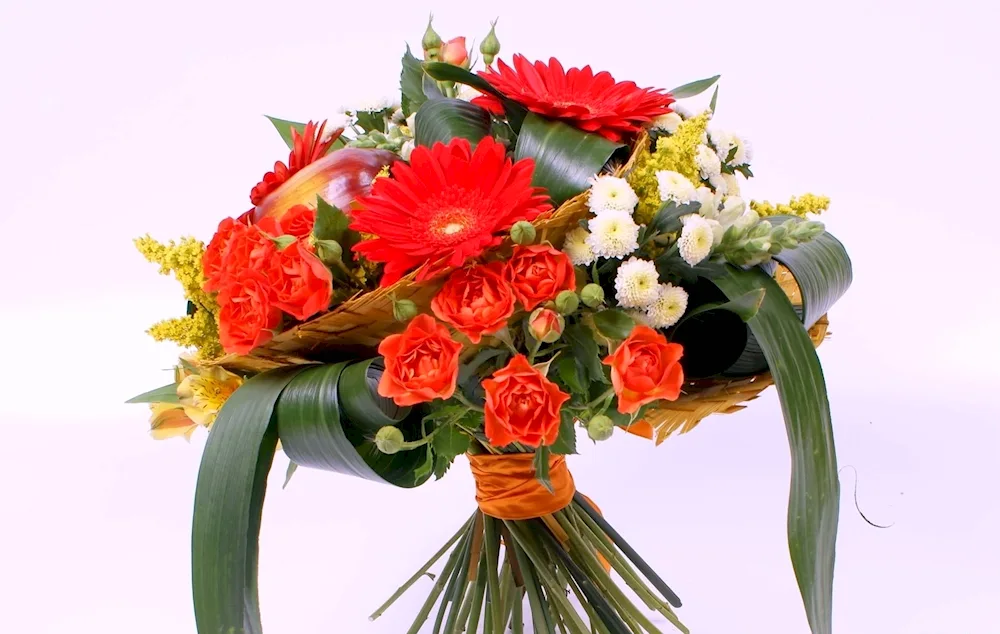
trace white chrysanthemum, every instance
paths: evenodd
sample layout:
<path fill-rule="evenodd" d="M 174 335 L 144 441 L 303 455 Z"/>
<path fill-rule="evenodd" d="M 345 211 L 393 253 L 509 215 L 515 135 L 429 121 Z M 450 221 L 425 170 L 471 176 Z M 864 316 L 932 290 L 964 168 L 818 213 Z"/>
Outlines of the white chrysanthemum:
<path fill-rule="evenodd" d="M 608 210 L 615 211 L 623 211 L 631 213 L 639 202 L 639 198 L 625 179 L 608 175 L 594 177 L 590 181 L 591 186 L 588 205 L 592 212 L 597 213 Z"/>
<path fill-rule="evenodd" d="M 660 285 L 658 298 L 646 310 L 647 319 L 650 326 L 658 329 L 671 327 L 678 322 L 686 310 L 688 303 L 688 294 L 683 288 L 668 283 Z"/>
<path fill-rule="evenodd" d="M 715 232 L 711 221 L 697 214 L 690 214 L 682 218 L 683 226 L 678 244 L 681 257 L 690 265 L 694 266 L 709 256 L 715 241 Z"/>
<path fill-rule="evenodd" d="M 652 121 L 651 126 L 652 129 L 658 131 L 665 132 L 672 135 L 683 120 L 680 115 L 675 112 L 671 112 L 657 117 Z"/>
<path fill-rule="evenodd" d="M 694 111 L 679 102 L 676 102 L 670 105 L 672 111 L 679 115 L 683 119 L 689 119 L 695 116 Z"/>
<path fill-rule="evenodd" d="M 645 308 L 654 302 L 659 297 L 659 279 L 654 262 L 633 257 L 619 267 L 615 281 L 616 297 L 619 306 L 626 308 Z"/>
<path fill-rule="evenodd" d="M 622 258 L 638 249 L 638 237 L 640 228 L 635 222 L 629 212 L 608 210 L 600 212 L 588 222 L 590 233 L 586 240 L 594 255 L 599 257 L 612 258 Z"/>
<path fill-rule="evenodd" d="M 749 164 L 752 159 L 752 148 L 749 141 L 747 139 L 733 135 L 732 138 L 736 149 L 732 161 L 729 162 L 735 166 Z"/>
<path fill-rule="evenodd" d="M 696 191 L 696 199 L 701 205 L 698 213 L 707 218 L 716 218 L 718 214 L 719 204 L 719 197 L 709 187 L 701 186 Z"/>
<path fill-rule="evenodd" d="M 732 148 L 735 144 L 735 139 L 733 135 L 727 131 L 714 129 L 708 129 L 708 135 L 712 144 L 715 148 L 719 159 L 723 162 L 727 162 L 727 158 Z"/>
<path fill-rule="evenodd" d="M 415 142 L 412 140 L 408 140 L 401 145 L 400 153 L 400 157 L 405 161 L 409 161 L 410 156 L 415 148 Z"/>
<path fill-rule="evenodd" d="M 330 138 L 335 130 L 349 128 L 354 122 L 354 117 L 343 113 L 335 113 L 335 114 L 327 118 L 324 130 L 324 141 Z"/>
<path fill-rule="evenodd" d="M 378 112 L 389 108 L 395 105 L 393 99 L 386 96 L 377 96 L 361 102 L 354 108 L 353 112 Z"/>
<path fill-rule="evenodd" d="M 664 170 L 656 172 L 658 184 L 660 199 L 664 201 L 672 200 L 677 203 L 681 204 L 692 201 L 696 196 L 696 191 L 695 187 L 684 175 L 674 171 Z"/>
<path fill-rule="evenodd" d="M 733 196 L 739 196 L 741 191 L 738 179 L 735 174 L 722 173 L 722 179 L 726 184 L 726 194 Z"/>
<path fill-rule="evenodd" d="M 725 198 L 722 209 L 718 215 L 717 220 L 726 228 L 735 223 L 737 219 L 743 215 L 746 209 L 745 201 L 740 196 L 729 196 Z"/>
<path fill-rule="evenodd" d="M 715 191 L 717 195 L 721 196 L 728 193 L 728 184 L 721 173 L 713 176 L 707 179 L 710 185 Z"/>
<path fill-rule="evenodd" d="M 587 230 L 581 227 L 577 227 L 566 234 L 563 247 L 563 251 L 567 254 L 574 265 L 581 265 L 585 266 L 593 263 L 596 257 L 588 242 L 590 234 Z"/>
<path fill-rule="evenodd" d="M 721 175 L 721 162 L 718 156 L 711 148 L 706 145 L 699 145 L 696 151 L 695 160 L 703 179 L 709 179 Z"/>

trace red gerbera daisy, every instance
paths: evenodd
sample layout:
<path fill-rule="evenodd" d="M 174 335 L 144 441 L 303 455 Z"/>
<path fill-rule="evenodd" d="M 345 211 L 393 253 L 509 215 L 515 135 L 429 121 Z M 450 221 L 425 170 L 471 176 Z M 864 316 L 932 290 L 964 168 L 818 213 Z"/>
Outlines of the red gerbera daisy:
<path fill-rule="evenodd" d="M 499 73 L 491 67 L 478 73 L 506 96 L 531 111 L 550 118 L 563 120 L 582 130 L 599 134 L 613 141 L 621 140 L 623 136 L 639 131 L 640 125 L 671 111 L 669 107 L 675 100 L 662 89 L 639 88 L 634 82 L 616 82 L 608 72 L 593 73 L 590 66 L 565 70 L 557 59 L 551 57 L 548 65 L 540 61 L 531 64 L 523 55 L 514 55 L 513 68 L 498 60 Z M 502 104 L 494 95 L 484 95 L 472 101 L 496 114 L 503 114 Z"/>
<path fill-rule="evenodd" d="M 388 286 L 410 271 L 429 263 L 418 275 L 418 279 L 426 279 L 446 268 L 459 266 L 502 240 L 500 234 L 520 220 L 532 220 L 551 208 L 543 189 L 530 186 L 535 162 L 529 158 L 513 162 L 506 155 L 504 146 L 488 137 L 480 141 L 474 152 L 466 139 L 452 139 L 448 145 L 437 143 L 432 148 L 418 147 L 412 153 L 409 165 L 398 161 L 392 169 L 392 178 L 378 178 L 369 195 L 358 199 L 359 208 L 353 211 L 351 228 L 377 237 L 358 243 L 353 249 L 373 261 L 386 263 L 381 285 Z"/>
<path fill-rule="evenodd" d="M 330 147 L 339 137 L 343 130 L 339 129 L 324 138 L 326 120 L 317 126 L 314 122 L 310 121 L 304 127 L 301 136 L 296 129 L 292 128 L 293 147 L 290 153 L 287 166 L 280 161 L 275 162 L 273 171 L 267 172 L 259 183 L 251 190 L 250 198 L 253 205 L 258 205 L 271 193 L 298 171 L 325 155 Z"/>

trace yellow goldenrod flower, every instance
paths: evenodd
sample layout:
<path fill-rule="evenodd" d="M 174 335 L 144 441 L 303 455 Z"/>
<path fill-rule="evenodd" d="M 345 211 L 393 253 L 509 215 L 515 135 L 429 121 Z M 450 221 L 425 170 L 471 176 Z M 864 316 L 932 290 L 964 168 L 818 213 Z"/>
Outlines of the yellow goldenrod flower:
<path fill-rule="evenodd" d="M 700 172 L 696 158 L 699 146 L 705 143 L 709 115 L 704 113 L 680 123 L 673 135 L 658 138 L 654 153 L 642 148 L 638 153 L 635 164 L 627 179 L 635 192 L 639 197 L 639 204 L 634 215 L 636 221 L 642 224 L 648 223 L 662 204 L 656 173 L 662 171 L 676 172 L 683 175 L 697 188 L 701 183 Z"/>
<path fill-rule="evenodd" d="M 218 306 L 214 298 L 201 289 L 205 281 L 202 266 L 202 259 L 205 249 L 204 244 L 190 237 L 184 238 L 178 244 L 173 241 L 163 244 L 147 236 L 135 240 L 136 247 L 149 262 L 160 264 L 160 273 L 166 275 L 173 274 L 183 287 L 185 297 L 197 308 L 192 315 L 161 321 L 149 329 L 148 333 L 158 341 L 170 340 L 184 347 L 196 347 L 200 357 L 205 359 L 217 357 L 223 353 L 219 341 L 216 317 Z"/>
<path fill-rule="evenodd" d="M 767 201 L 751 201 L 750 206 L 759 216 L 764 217 L 779 215 L 790 215 L 804 217 L 808 214 L 820 214 L 828 209 L 830 202 L 829 197 L 808 193 L 798 197 L 794 197 L 786 204 L 779 204 L 775 205 Z"/>

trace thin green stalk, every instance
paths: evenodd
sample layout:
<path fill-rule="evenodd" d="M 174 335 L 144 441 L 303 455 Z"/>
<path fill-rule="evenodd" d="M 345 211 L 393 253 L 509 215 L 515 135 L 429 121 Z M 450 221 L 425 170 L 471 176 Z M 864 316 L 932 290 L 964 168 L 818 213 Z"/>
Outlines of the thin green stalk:
<path fill-rule="evenodd" d="M 544 557 L 530 540 L 523 529 L 511 522 L 506 524 L 514 537 L 524 549 L 525 553 L 534 564 L 539 576 L 545 584 L 551 587 L 558 587 L 556 582 L 546 569 L 546 561 Z M 565 596 L 559 593 L 554 593 L 553 600 L 568 606 L 571 618 L 569 622 L 575 626 L 577 633 L 586 634 L 586 626 L 569 603 Z"/>
<path fill-rule="evenodd" d="M 590 576 L 599 586 L 612 603 L 616 606 L 618 611 L 635 634 L 641 634 L 640 627 L 653 634 L 663 634 L 648 618 L 621 590 L 613 581 L 603 568 L 593 551 L 593 547 L 584 540 L 574 526 L 564 517 L 556 516 L 557 520 L 562 528 L 566 531 L 570 538 L 572 553 L 588 571 Z"/>
<path fill-rule="evenodd" d="M 397 590 L 391 597 L 369 616 L 369 620 L 373 621 L 379 617 L 397 600 L 417 581 L 426 574 L 429 570 L 468 529 L 470 522 L 474 521 L 475 513 L 472 518 L 461 527 L 448 541 L 442 548 L 438 551 L 412 576 L 401 586 Z"/>
<path fill-rule="evenodd" d="M 487 584 L 489 589 L 490 627 L 497 634 L 502 634 L 503 624 L 501 612 L 501 597 L 498 571 L 499 549 L 500 536 L 496 519 L 488 516 L 484 516 L 484 521 L 487 573 Z"/>
<path fill-rule="evenodd" d="M 522 547 L 515 541 L 513 549 L 519 563 L 528 597 L 535 632 L 539 634 L 554 634 L 551 624 L 547 622 L 546 607 L 543 601 L 532 569 L 531 564 Z"/>
<path fill-rule="evenodd" d="M 581 535 L 597 547 L 630 588 L 644 601 L 649 608 L 654 609 L 661 614 L 683 633 L 688 634 L 689 630 L 682 624 L 668 604 L 662 599 L 654 594 L 629 564 L 610 544 L 610 540 L 601 532 L 600 527 L 590 519 L 589 515 L 577 509 L 569 508 L 568 514 L 577 516 L 582 520 L 577 526 L 581 531 Z"/>
<path fill-rule="evenodd" d="M 462 544 L 462 551 L 455 567 L 449 579 L 447 587 L 442 597 L 432 634 L 439 634 L 449 605 L 451 605 L 450 612 L 455 613 L 461 608 L 453 603 L 459 586 L 464 586 L 469 563 L 469 554 L 472 538 L 471 530 Z"/>
<path fill-rule="evenodd" d="M 472 597 L 472 608 L 468 619 L 466 625 L 465 631 L 473 634 L 477 634 L 478 627 L 484 604 L 486 585 L 487 567 L 485 562 L 487 555 L 484 548 L 478 569 L 477 578 Z M 491 619 L 486 619 L 488 623 Z"/>
<path fill-rule="evenodd" d="M 436 602 L 438 597 L 444 589 L 446 580 L 450 578 L 455 567 L 460 553 L 469 537 L 468 531 L 462 537 L 450 556 L 434 585 L 430 594 L 415 618 L 406 634 L 417 634 L 428 616 L 431 609 Z"/>
<path fill-rule="evenodd" d="M 444 630 L 445 634 L 453 634 L 459 631 L 460 624 L 465 623 L 470 606 L 466 606 L 464 599 L 470 583 L 469 576 L 472 569 L 472 562 L 480 562 L 483 550 L 482 525 L 479 519 L 480 515 L 478 511 L 473 517 L 475 518 L 470 532 L 469 552 L 465 559 L 465 565 L 456 569 L 456 573 L 460 574 L 452 601 L 452 606 Z M 461 616 L 464 610 L 465 615 Z"/>
<path fill-rule="evenodd" d="M 557 546 L 553 546 L 546 540 L 541 542 L 541 546 L 546 552 L 548 557 L 556 563 L 554 569 L 557 581 L 560 589 L 568 587 L 574 594 L 580 602 L 587 615 L 593 629 L 599 624 L 601 628 L 601 634 L 607 634 L 607 630 L 602 623 L 572 577 L 560 562 L 554 551 Z M 555 592 L 555 589 L 549 588 L 549 592 Z"/>
<path fill-rule="evenodd" d="M 513 603 L 512 610 L 512 614 L 510 622 L 510 628 L 513 634 L 524 634 L 523 604 L 523 600 L 518 600 Z"/>
<path fill-rule="evenodd" d="M 674 608 L 679 608 L 682 604 L 681 600 L 638 554 L 592 506 L 578 491 L 574 496 L 574 503 L 587 514 L 651 583 L 666 599 Z"/>
<path fill-rule="evenodd" d="M 501 575 L 502 620 L 505 627 L 509 624 L 511 615 L 515 601 L 522 598 L 523 591 L 516 583 L 513 573 L 512 567 L 508 558 L 510 555 L 505 553 L 505 560 Z"/>

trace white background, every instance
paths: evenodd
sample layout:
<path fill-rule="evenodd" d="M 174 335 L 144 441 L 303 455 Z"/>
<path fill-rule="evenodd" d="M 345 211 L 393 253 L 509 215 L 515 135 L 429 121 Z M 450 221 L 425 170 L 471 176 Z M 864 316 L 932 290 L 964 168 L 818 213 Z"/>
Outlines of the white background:
<path fill-rule="evenodd" d="M 648 2 L 555 3 L 415 2 L 161 2 L 4 0 L 0 5 L 0 161 L 0 327 L 3 356 L 0 408 L 0 631 L 21 634 L 193 634 L 189 571 L 189 521 L 203 434 L 189 443 L 148 439 L 145 408 L 121 404 L 135 393 L 163 384 L 177 351 L 146 338 L 146 326 L 185 309 L 178 285 L 141 260 L 130 239 L 147 232 L 163 240 L 191 233 L 207 241 L 220 218 L 247 210 L 249 189 L 286 149 L 262 114 L 297 120 L 326 117 L 341 106 L 394 91 L 405 40 L 417 48 L 431 7 L 441 35 L 482 39 L 495 16 L 505 59 L 516 52 L 609 70 L 618 78 L 666 88 L 722 72 L 717 123 L 751 137 L 756 151 L 750 195 L 777 200 L 811 190 L 834 198 L 827 225 L 848 245 L 855 264 L 855 285 L 831 313 L 833 338 L 820 349 L 831 393 L 840 461 L 860 473 L 859 504 L 885 531 L 866 525 L 852 503 L 854 471 L 845 470 L 835 592 L 835 632 L 850 634 L 983 634 L 1000 632 L 998 409 L 997 161 L 995 16 L 982 2 Z M 686 601 L 680 615 L 697 634 L 798 633 L 807 630 L 784 540 L 789 455 L 775 396 L 771 391 L 744 413 L 712 419 L 657 448 L 618 436 L 571 461 L 578 483 Z M 471 479 L 460 462 L 444 480 L 410 492 L 305 469 L 281 492 L 284 458 L 278 459 L 264 516 L 260 583 L 264 624 L 269 634 L 399 634 L 424 598 L 415 592 L 373 625 L 365 617 L 451 534 L 473 508 Z"/>

